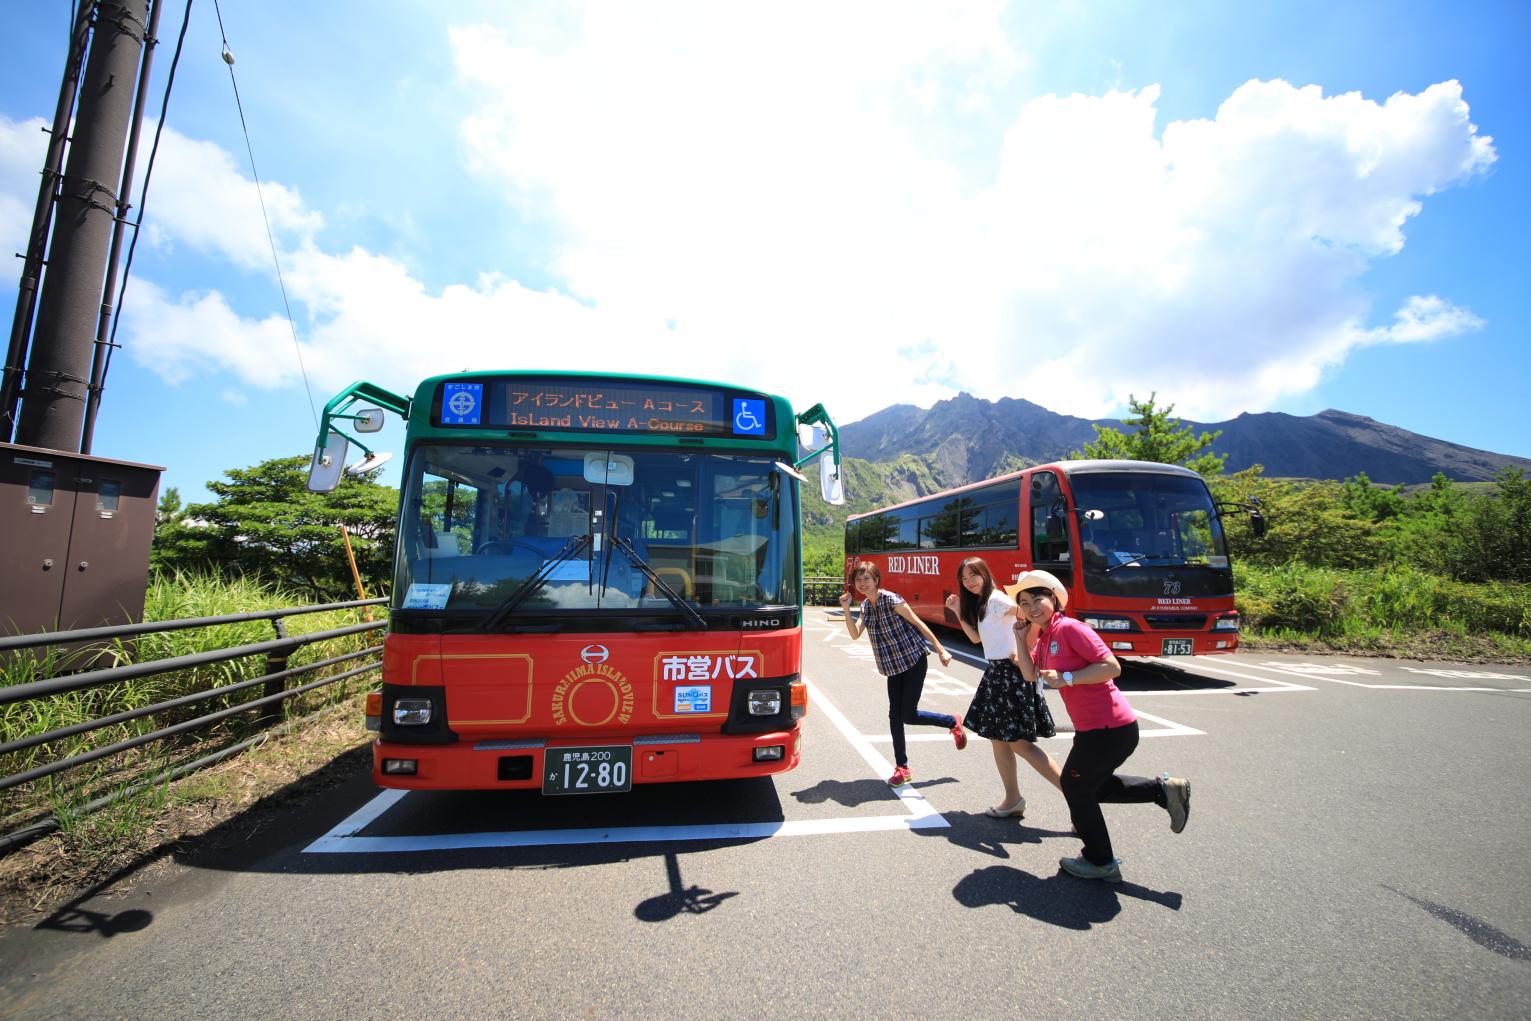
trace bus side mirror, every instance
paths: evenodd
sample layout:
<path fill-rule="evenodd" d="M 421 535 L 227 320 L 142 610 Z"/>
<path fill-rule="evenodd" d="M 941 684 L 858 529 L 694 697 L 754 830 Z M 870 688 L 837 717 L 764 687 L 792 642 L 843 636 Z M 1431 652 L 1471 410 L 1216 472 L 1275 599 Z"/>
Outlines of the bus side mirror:
<path fill-rule="evenodd" d="M 1252 533 L 1255 538 L 1259 538 L 1264 536 L 1266 532 L 1266 520 L 1260 512 L 1256 511 L 1251 513 L 1250 518 L 1250 525 Z"/>
<path fill-rule="evenodd" d="M 379 431 L 383 428 L 385 416 L 383 410 L 376 408 L 365 408 L 357 412 L 354 421 L 354 427 L 358 433 L 374 433 Z"/>
<path fill-rule="evenodd" d="M 844 506 L 846 502 L 842 475 L 828 451 L 820 457 L 820 474 L 821 496 L 826 503 L 833 506 Z"/>
<path fill-rule="evenodd" d="M 331 429 L 323 446 L 317 446 L 312 457 L 309 473 L 307 487 L 310 492 L 331 492 L 337 487 L 346 468 L 346 459 L 349 447 L 348 438 Z"/>

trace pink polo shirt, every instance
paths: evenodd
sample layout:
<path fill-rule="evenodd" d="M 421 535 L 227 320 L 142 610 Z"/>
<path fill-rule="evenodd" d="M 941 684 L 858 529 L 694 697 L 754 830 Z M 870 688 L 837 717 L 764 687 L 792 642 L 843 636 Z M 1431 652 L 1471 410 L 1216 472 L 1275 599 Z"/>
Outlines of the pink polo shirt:
<path fill-rule="evenodd" d="M 1059 672 L 1079 670 L 1091 664 L 1103 662 L 1111 653 L 1097 633 L 1086 624 L 1057 613 L 1041 633 L 1031 651 L 1033 663 L 1040 669 L 1052 669 Z M 1059 684 L 1057 688 L 1077 732 L 1125 725 L 1135 721 L 1135 714 L 1113 680 L 1102 683 L 1070 686 Z"/>

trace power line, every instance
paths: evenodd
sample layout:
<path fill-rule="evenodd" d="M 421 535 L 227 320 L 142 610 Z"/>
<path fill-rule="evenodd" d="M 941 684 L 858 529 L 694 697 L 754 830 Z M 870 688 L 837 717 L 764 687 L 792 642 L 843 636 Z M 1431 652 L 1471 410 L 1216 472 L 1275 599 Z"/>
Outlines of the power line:
<path fill-rule="evenodd" d="M 221 8 L 217 0 L 213 0 L 223 44 L 222 56 L 228 68 L 250 160 L 252 175 L 255 183 L 275 268 L 299 364 L 316 429 L 319 421 L 310 383 L 307 376 L 294 320 L 284 282 L 274 237 L 265 205 L 247 124 L 234 71 L 234 58 L 228 42 L 221 15 Z"/>

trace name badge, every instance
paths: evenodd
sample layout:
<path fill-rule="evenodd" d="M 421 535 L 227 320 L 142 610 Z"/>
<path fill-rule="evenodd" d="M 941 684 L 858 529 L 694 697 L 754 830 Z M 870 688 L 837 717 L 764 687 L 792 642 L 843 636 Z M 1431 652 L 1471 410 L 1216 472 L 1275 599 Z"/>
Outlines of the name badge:
<path fill-rule="evenodd" d="M 1049 650 L 1049 655 L 1057 655 L 1059 651 L 1059 643 L 1055 640 L 1050 643 Z"/>

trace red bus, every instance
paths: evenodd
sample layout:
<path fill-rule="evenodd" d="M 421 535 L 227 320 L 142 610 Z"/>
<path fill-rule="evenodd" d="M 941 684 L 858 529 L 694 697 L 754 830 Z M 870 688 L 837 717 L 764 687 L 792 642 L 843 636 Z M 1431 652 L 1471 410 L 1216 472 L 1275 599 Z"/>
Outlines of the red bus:
<path fill-rule="evenodd" d="M 1223 529 L 1222 512 L 1200 475 L 1186 468 L 1158 463 L 1121 460 L 1079 460 L 1050 463 L 848 518 L 845 528 L 846 564 L 866 559 L 878 565 L 887 587 L 907 600 L 916 614 L 932 624 L 958 626 L 943 601 L 957 590 L 956 572 L 964 557 L 982 556 L 1001 587 L 1031 569 L 1047 569 L 1069 589 L 1068 614 L 1093 626 L 1118 656 L 1166 656 L 1234 652 L 1239 642 L 1239 617 L 1235 607 L 1232 571 Z M 1262 534 L 1264 519 L 1251 507 L 1251 527 Z"/>
<path fill-rule="evenodd" d="M 620 792 L 642 783 L 758 776 L 789 770 L 798 763 L 807 689 L 801 674 L 801 516 L 797 467 L 819 455 L 825 498 L 840 503 L 835 429 L 820 406 L 796 416 L 785 400 L 742 388 L 687 380 L 571 373 L 483 372 L 427 378 L 411 399 L 359 381 L 327 404 L 311 471 L 310 489 L 334 488 L 345 468 L 348 422 L 358 433 L 381 429 L 384 408 L 408 421 L 388 632 L 384 647 L 381 690 L 368 697 L 368 724 L 374 730 L 374 779 L 385 787 L 438 789 L 529 788 L 551 795 Z M 798 459 L 800 436 L 819 448 Z M 381 462 L 370 450 L 361 470 Z"/>

